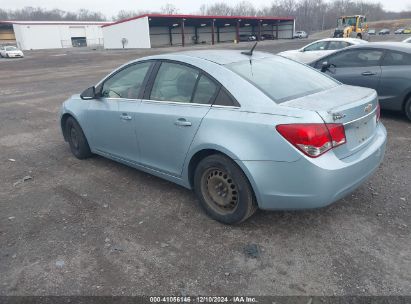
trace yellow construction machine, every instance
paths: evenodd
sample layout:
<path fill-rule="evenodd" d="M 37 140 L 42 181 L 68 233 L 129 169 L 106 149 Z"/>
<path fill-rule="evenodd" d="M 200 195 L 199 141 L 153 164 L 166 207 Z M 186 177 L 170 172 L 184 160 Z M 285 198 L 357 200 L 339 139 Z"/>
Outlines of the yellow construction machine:
<path fill-rule="evenodd" d="M 366 17 L 362 15 L 357 15 L 353 16 L 343 16 L 337 19 L 337 28 L 335 29 L 333 37 L 336 38 L 353 38 L 366 39 L 368 29 L 368 25 L 366 23 Z"/>

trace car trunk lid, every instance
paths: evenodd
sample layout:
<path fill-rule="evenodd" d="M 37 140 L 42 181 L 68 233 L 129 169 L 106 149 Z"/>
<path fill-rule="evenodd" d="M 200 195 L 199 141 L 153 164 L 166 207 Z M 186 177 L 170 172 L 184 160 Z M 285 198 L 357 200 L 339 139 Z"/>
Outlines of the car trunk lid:
<path fill-rule="evenodd" d="M 378 98 L 376 92 L 370 89 L 344 85 L 340 85 L 329 90 L 285 102 L 280 105 L 283 106 L 314 111 L 318 113 L 325 123 L 340 123 L 344 125 L 347 143 L 334 149 L 335 154 L 341 159 L 351 155 L 368 144 L 372 139 L 376 133 L 377 123 L 376 115 L 377 115 Z"/>

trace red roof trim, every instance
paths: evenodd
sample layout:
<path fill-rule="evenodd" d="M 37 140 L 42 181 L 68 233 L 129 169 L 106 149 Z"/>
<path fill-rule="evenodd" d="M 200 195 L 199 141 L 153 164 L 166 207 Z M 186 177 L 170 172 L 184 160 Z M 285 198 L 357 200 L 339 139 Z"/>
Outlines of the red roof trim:
<path fill-rule="evenodd" d="M 103 25 L 102 27 L 106 27 L 126 22 L 146 17 L 151 18 L 179 18 L 194 19 L 192 18 L 201 19 L 235 19 L 258 20 L 264 20 L 269 21 L 286 20 L 291 21 L 295 19 L 292 17 L 270 17 L 248 16 L 223 16 L 201 15 L 175 15 L 155 14 L 146 14 L 137 16 L 117 21 L 110 24 Z"/>

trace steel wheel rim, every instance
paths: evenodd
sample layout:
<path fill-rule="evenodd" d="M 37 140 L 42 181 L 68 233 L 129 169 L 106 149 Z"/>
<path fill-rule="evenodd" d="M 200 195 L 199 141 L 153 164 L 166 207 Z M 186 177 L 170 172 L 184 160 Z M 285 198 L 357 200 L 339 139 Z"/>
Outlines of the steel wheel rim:
<path fill-rule="evenodd" d="M 201 183 L 201 190 L 204 198 L 207 204 L 215 211 L 220 214 L 224 215 L 233 213 L 237 209 L 238 205 L 238 188 L 232 177 L 230 175 L 226 170 L 219 168 L 209 168 L 202 174 Z"/>
<path fill-rule="evenodd" d="M 77 150 L 79 149 L 79 142 L 77 132 L 75 128 L 73 126 L 70 130 L 70 136 L 71 142 L 74 148 Z"/>

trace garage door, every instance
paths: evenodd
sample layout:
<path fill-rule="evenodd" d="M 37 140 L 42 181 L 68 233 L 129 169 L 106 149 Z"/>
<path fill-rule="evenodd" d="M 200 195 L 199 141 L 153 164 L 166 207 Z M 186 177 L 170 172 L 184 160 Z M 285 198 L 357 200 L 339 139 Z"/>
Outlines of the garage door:
<path fill-rule="evenodd" d="M 71 37 L 86 37 L 86 33 L 85 28 L 84 26 L 72 26 L 74 27 L 70 27 L 70 33 Z"/>

